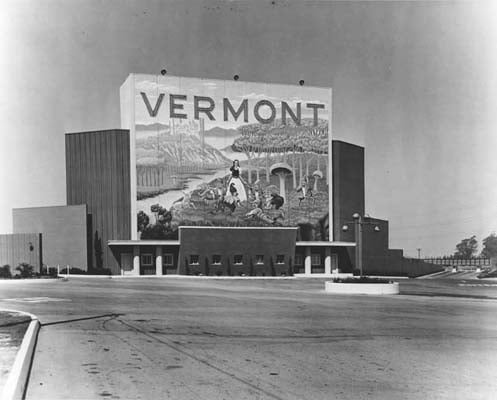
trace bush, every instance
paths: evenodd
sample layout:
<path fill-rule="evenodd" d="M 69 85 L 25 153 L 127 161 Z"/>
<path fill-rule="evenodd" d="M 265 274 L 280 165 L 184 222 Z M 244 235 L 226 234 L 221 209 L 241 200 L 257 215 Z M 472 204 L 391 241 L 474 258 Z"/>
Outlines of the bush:
<path fill-rule="evenodd" d="M 497 278 L 497 270 L 493 270 L 489 271 L 484 271 L 477 275 L 478 280 L 479 279 L 488 278 Z"/>
<path fill-rule="evenodd" d="M 12 278 L 12 275 L 10 269 L 10 265 L 7 264 L 0 267 L 0 278 L 8 279 Z"/>
<path fill-rule="evenodd" d="M 19 274 L 21 278 L 30 278 L 34 276 L 35 276 L 34 271 L 34 267 L 31 265 L 27 263 L 20 263 L 16 268 L 17 272 L 18 270 L 20 274 Z"/>
<path fill-rule="evenodd" d="M 69 269 L 69 273 L 67 267 L 64 268 L 60 269 L 60 274 L 67 274 L 82 275 L 86 275 L 87 273 L 87 272 L 79 268 L 74 267 L 70 267 Z"/>
<path fill-rule="evenodd" d="M 84 272 L 84 274 L 93 275 L 112 275 L 112 273 L 110 269 L 106 268 L 99 268 L 95 269 L 90 269 L 86 272 Z M 71 268 L 71 272 L 72 274 L 72 270 Z"/>
<path fill-rule="evenodd" d="M 373 278 L 362 276 L 359 278 L 334 278 L 333 281 L 335 283 L 378 283 L 376 284 L 383 283 L 391 283 L 393 282 L 387 279 L 377 278 Z"/>

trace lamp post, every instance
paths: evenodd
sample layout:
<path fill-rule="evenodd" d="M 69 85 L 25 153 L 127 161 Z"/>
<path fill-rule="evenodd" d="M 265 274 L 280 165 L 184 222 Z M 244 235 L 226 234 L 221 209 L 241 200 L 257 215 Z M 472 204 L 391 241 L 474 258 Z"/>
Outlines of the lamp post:
<path fill-rule="evenodd" d="M 362 216 L 358 213 L 355 213 L 352 215 L 353 221 L 346 221 L 346 224 L 342 226 L 342 229 L 345 233 L 349 228 L 347 224 L 352 223 L 354 224 L 355 242 L 356 243 L 355 250 L 356 267 L 360 272 L 360 276 L 364 275 L 363 274 L 362 245 L 362 239 L 363 225 L 374 225 L 374 232 L 379 232 L 380 230 L 379 226 L 369 221 L 363 220 L 366 218 L 371 218 L 368 216 Z"/>

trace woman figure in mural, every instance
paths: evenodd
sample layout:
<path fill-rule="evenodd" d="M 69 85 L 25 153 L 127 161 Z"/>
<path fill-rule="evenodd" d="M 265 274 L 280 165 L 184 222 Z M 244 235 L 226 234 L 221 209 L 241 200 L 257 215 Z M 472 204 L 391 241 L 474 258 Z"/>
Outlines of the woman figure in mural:
<path fill-rule="evenodd" d="M 240 203 L 246 201 L 247 201 L 247 194 L 245 188 L 244 183 L 241 176 L 241 169 L 238 160 L 233 160 L 233 164 L 230 168 L 231 176 L 227 183 L 228 193 L 234 194 L 233 191 L 236 190 L 236 195 Z"/>

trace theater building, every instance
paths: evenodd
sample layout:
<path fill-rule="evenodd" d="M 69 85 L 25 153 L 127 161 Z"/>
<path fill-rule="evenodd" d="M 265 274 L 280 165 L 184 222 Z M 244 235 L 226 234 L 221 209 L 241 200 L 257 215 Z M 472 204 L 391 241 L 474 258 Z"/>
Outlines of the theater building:
<path fill-rule="evenodd" d="M 354 213 L 365 215 L 364 170 L 364 147 L 332 139 L 331 131 L 331 89 L 311 87 L 131 74 L 121 87 L 121 129 L 65 134 L 67 206 L 13 209 L 13 223 L 18 247 L 25 250 L 28 241 L 38 246 L 35 257 L 38 271 L 43 264 L 69 266 L 93 273 L 107 272 L 114 275 L 215 275 L 249 276 L 328 275 L 333 271 L 352 272 L 356 265 L 354 225 L 350 222 Z M 362 255 L 365 274 L 418 275 L 432 271 L 429 265 L 407 265 L 400 250 L 390 250 L 388 246 L 388 221 L 370 218 L 362 233 Z M 0 237 L 0 263 L 4 263 L 3 250 L 13 246 L 12 239 Z M 350 229 L 343 231 L 342 225 L 349 225 Z"/>

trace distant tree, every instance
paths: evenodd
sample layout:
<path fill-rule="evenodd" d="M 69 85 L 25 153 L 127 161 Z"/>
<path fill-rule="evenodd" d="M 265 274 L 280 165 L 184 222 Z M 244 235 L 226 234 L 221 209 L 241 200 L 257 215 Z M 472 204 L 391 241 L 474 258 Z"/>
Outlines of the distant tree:
<path fill-rule="evenodd" d="M 103 253 L 102 238 L 98 236 L 98 231 L 95 231 L 94 240 L 94 249 L 96 268 L 100 270 L 103 266 Z"/>
<path fill-rule="evenodd" d="M 482 241 L 483 247 L 481 254 L 482 257 L 488 258 L 492 258 L 497 257 L 497 236 L 495 232 L 493 232 Z"/>
<path fill-rule="evenodd" d="M 457 258 L 467 259 L 471 258 L 476 254 L 478 243 L 475 234 L 469 238 L 463 239 L 460 243 L 456 245 L 456 251 L 453 256 Z"/>
<path fill-rule="evenodd" d="M 20 263 L 16 268 L 16 270 L 20 272 L 21 279 L 22 278 L 28 278 L 33 276 L 34 274 L 34 267 L 31 265 L 27 263 Z"/>

